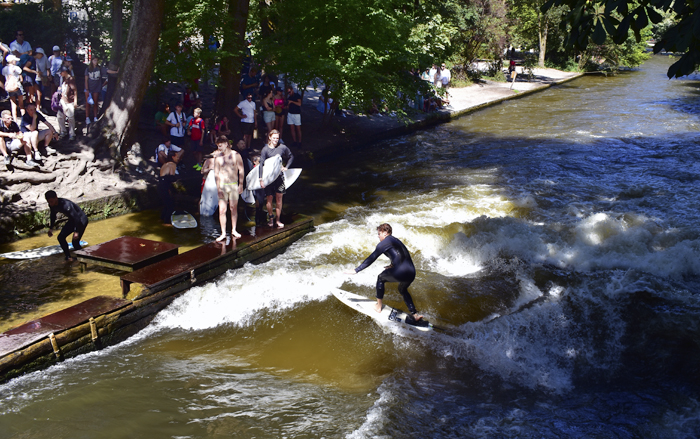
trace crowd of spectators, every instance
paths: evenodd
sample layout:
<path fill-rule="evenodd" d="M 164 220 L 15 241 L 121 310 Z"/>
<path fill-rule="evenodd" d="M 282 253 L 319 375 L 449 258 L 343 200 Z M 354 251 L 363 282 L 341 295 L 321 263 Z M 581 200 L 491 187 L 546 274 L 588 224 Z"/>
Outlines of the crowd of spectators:
<path fill-rule="evenodd" d="M 232 133 L 240 133 L 240 139 L 234 145 L 242 144 L 247 151 L 252 150 L 252 140 L 257 139 L 265 139 L 273 129 L 283 133 L 285 126 L 289 126 L 291 141 L 290 147 L 302 148 L 302 97 L 292 86 L 282 87 L 276 75 L 269 73 L 260 74 L 256 67 L 251 67 L 242 74 L 239 90 L 241 99 L 234 109 L 235 120 L 231 121 L 224 115 L 214 118 L 202 114 L 201 100 L 196 92 L 189 87 L 177 102 L 161 104 L 155 114 L 154 124 L 156 132 L 164 139 L 156 150 L 154 158 L 159 167 L 178 152 L 179 170 L 183 170 L 185 161 L 194 162 L 193 169 L 200 171 L 209 153 L 217 149 L 216 141 L 220 136 L 233 137 Z M 180 161 L 183 155 L 190 156 L 188 160 Z"/>
<path fill-rule="evenodd" d="M 76 139 L 76 124 L 75 115 L 78 104 L 78 87 L 72 57 L 57 45 L 52 47 L 51 56 L 41 47 L 33 48 L 30 42 L 25 39 L 24 30 L 18 30 L 13 41 L 8 46 L 0 42 L 2 54 L 2 74 L 0 78 L 0 98 L 4 97 L 10 101 L 9 117 L 3 114 L 0 126 L 0 149 L 6 167 L 11 165 L 14 158 L 23 153 L 25 157 L 25 164 L 30 167 L 40 167 L 44 156 L 58 153 L 49 144 L 64 137 L 71 141 Z M 84 86 L 86 114 L 86 125 L 96 121 L 99 115 L 99 102 L 104 100 L 108 75 L 116 72 L 101 66 L 99 57 L 93 56 L 85 72 L 85 81 Z M 57 128 L 47 121 L 45 114 L 55 115 L 57 119 Z"/>

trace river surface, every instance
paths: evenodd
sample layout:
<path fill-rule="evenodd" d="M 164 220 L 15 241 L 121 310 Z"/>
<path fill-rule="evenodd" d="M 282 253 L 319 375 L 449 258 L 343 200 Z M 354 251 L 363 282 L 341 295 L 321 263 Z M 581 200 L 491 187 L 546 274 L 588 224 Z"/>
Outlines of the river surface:
<path fill-rule="evenodd" d="M 700 77 L 669 81 L 664 74 L 671 60 L 656 56 L 638 70 L 613 77 L 591 76 L 479 112 L 441 126 L 371 146 L 308 170 L 287 196 L 290 207 L 318 218 L 316 230 L 267 263 L 243 267 L 182 295 L 139 334 L 118 345 L 0 385 L 0 438 L 218 438 L 424 437 L 547 438 L 694 438 L 700 431 L 700 133 Z M 342 275 L 356 266 L 376 247 L 376 226 L 387 221 L 412 253 L 419 273 L 410 290 L 421 313 L 449 330 L 420 338 L 386 330 L 337 301 L 328 291 L 336 286 L 372 297 L 376 276 L 387 262 L 383 257 L 357 276 Z M 405 307 L 392 283 L 385 298 L 390 305 Z"/>

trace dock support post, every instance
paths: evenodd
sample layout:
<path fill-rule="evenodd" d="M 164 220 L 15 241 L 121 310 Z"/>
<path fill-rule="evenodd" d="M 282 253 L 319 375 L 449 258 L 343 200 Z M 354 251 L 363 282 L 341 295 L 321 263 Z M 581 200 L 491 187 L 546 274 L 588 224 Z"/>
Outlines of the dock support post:
<path fill-rule="evenodd" d="M 98 337 L 98 334 L 94 317 L 90 317 L 89 321 L 92 339 L 93 343 L 97 341 Z"/>
<path fill-rule="evenodd" d="M 60 352 L 54 333 L 50 333 L 49 336 L 50 341 L 53 349 L 53 351 L 57 359 L 60 359 Z"/>

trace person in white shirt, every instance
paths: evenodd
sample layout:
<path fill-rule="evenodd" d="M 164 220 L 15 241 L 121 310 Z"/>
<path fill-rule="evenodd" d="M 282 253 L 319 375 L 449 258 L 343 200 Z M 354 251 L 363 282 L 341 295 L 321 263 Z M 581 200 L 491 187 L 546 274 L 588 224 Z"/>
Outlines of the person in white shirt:
<path fill-rule="evenodd" d="M 24 110 L 24 90 L 22 86 L 22 81 L 21 77 L 22 69 L 16 64 L 20 61 L 18 57 L 11 53 L 6 57 L 7 65 L 1 70 L 5 78 L 5 88 L 11 100 L 11 110 L 13 119 L 16 121 L 18 117 L 17 107 L 19 106 L 20 110 Z"/>
<path fill-rule="evenodd" d="M 433 84 L 435 83 L 436 75 L 438 71 L 436 64 L 433 64 L 430 70 L 429 71 L 429 81 L 432 85 Z"/>
<path fill-rule="evenodd" d="M 157 165 L 161 166 L 169 161 L 169 156 L 170 158 L 173 154 L 178 156 L 178 161 L 184 154 L 184 150 L 177 146 L 171 144 L 171 140 L 169 138 L 165 138 L 161 144 L 156 148 L 154 156 L 155 161 Z"/>
<path fill-rule="evenodd" d="M 171 112 L 164 123 L 170 127 L 171 142 L 175 145 L 180 147 L 184 147 L 184 141 L 187 127 L 186 124 L 186 117 L 183 112 L 183 104 L 177 103 L 175 112 Z"/>
<path fill-rule="evenodd" d="M 445 90 L 445 99 L 447 100 L 447 104 L 449 104 L 449 94 L 447 90 L 451 79 L 451 74 L 449 70 L 443 62 L 442 67 L 442 69 L 440 73 L 440 81 L 442 86 Z"/>
<path fill-rule="evenodd" d="M 24 54 L 31 55 L 32 53 L 32 49 L 31 44 L 24 40 L 24 31 L 18 30 L 16 34 L 16 40 L 10 43 L 10 50 L 13 54 L 19 58 Z"/>
<path fill-rule="evenodd" d="M 243 139 L 246 143 L 246 147 L 250 148 L 251 141 L 254 129 L 257 129 L 256 106 L 251 92 L 246 92 L 246 99 L 240 102 L 234 110 L 235 114 L 241 119 L 241 126 L 243 134 Z"/>

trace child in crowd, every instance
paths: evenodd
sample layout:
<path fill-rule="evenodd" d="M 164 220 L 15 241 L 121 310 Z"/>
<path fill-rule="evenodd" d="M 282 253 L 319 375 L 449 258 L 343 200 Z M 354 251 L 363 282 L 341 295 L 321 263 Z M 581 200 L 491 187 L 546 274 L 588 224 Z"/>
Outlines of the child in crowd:
<path fill-rule="evenodd" d="M 201 169 L 203 145 L 204 140 L 205 128 L 204 120 L 200 117 L 202 112 L 201 108 L 196 108 L 193 113 L 193 118 L 189 120 L 188 127 L 188 133 L 190 136 L 190 144 L 192 152 L 198 163 L 194 167 Z"/>
<path fill-rule="evenodd" d="M 5 88 L 11 100 L 11 111 L 13 120 L 18 121 L 18 105 L 20 110 L 24 110 L 24 91 L 21 78 L 22 70 L 17 64 L 19 62 L 19 58 L 13 54 L 9 54 L 6 58 L 7 64 L 1 71 L 5 78 Z"/>

